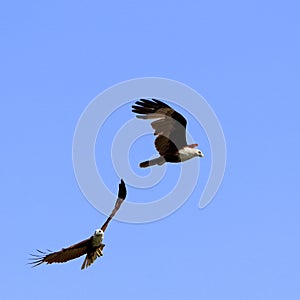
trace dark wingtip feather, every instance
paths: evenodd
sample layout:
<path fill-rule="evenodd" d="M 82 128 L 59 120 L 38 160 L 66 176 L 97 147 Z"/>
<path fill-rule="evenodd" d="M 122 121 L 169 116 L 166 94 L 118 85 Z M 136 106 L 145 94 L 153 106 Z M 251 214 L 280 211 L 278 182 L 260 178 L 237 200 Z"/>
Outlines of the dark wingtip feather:
<path fill-rule="evenodd" d="M 36 249 L 36 251 L 44 255 L 45 254 L 47 254 L 45 252 L 38 249 Z"/>
<path fill-rule="evenodd" d="M 36 267 L 40 265 L 45 262 L 44 260 L 46 255 L 47 255 L 46 253 L 38 249 L 35 250 L 41 254 L 29 254 L 33 257 L 28 258 L 30 259 L 28 260 L 32 260 L 26 264 L 28 264 L 33 265 L 30 267 Z"/>
<path fill-rule="evenodd" d="M 146 99 L 141 99 L 138 101 L 136 102 L 142 102 L 142 104 L 148 104 L 152 105 L 153 104 L 153 100 L 152 102 L 153 98 L 152 100 Z"/>
<path fill-rule="evenodd" d="M 151 100 L 145 99 L 141 99 L 135 102 L 133 106 L 132 104 L 132 112 L 138 114 L 149 114 L 154 113 L 161 108 L 170 108 L 170 106 L 169 106 L 163 102 L 157 99 L 152 98 Z"/>
<path fill-rule="evenodd" d="M 125 180 L 121 179 L 121 183 L 119 185 L 118 198 L 125 199 L 127 194 L 126 186 L 124 181 Z"/>
<path fill-rule="evenodd" d="M 28 264 L 30 264 L 32 268 L 34 268 L 40 265 L 44 262 L 41 258 L 40 260 L 37 260 L 33 262 L 29 262 Z"/>
<path fill-rule="evenodd" d="M 157 103 L 160 101 L 153 99 L 152 100 L 146 99 L 141 99 L 139 100 L 134 103 L 136 105 L 132 105 L 132 108 L 152 108 L 157 106 Z"/>
<path fill-rule="evenodd" d="M 30 254 L 30 256 L 33 256 L 27 259 L 32 260 L 36 260 L 34 259 L 39 258 L 42 256 L 40 255 L 34 254 Z"/>

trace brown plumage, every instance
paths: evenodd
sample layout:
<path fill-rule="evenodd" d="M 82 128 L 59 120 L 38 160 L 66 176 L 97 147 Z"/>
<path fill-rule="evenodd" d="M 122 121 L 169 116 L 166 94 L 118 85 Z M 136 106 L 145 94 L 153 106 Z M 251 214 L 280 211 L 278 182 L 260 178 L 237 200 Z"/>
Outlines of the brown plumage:
<path fill-rule="evenodd" d="M 56 263 L 63 263 L 68 261 L 79 257 L 86 254 L 86 256 L 81 268 L 83 269 L 89 266 L 99 257 L 103 255 L 102 251 L 105 246 L 102 242 L 104 236 L 104 232 L 106 229 L 109 223 L 119 209 L 126 197 L 127 193 L 125 184 L 122 179 L 119 185 L 118 198 L 112 211 L 112 212 L 100 229 L 97 229 L 94 234 L 94 235 L 89 238 L 62 250 L 55 252 L 48 251 L 48 253 L 38 250 L 39 254 L 32 254 L 31 263 L 34 267 L 39 265 L 43 263 L 49 264 Z"/>
<path fill-rule="evenodd" d="M 191 151 L 185 148 L 193 148 L 198 146 L 197 144 L 187 145 L 186 134 L 186 129 L 187 121 L 182 115 L 166 104 L 159 100 L 154 99 L 150 100 L 142 99 L 134 103 L 136 104 L 132 106 L 132 112 L 136 113 L 138 119 L 157 119 L 150 124 L 154 130 L 154 135 L 156 135 L 155 144 L 156 149 L 160 155 L 160 157 L 140 163 L 140 167 L 142 168 L 154 165 L 161 165 L 167 162 L 177 163 L 194 157 L 204 155 L 197 149 Z M 179 150 L 183 150 L 182 154 Z"/>

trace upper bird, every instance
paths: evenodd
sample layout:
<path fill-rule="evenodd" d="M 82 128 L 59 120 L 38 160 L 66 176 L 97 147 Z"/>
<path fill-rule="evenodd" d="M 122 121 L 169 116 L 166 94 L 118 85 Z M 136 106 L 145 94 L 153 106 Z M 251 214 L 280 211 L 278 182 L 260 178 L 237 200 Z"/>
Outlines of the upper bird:
<path fill-rule="evenodd" d="M 152 122 L 151 125 L 155 132 L 153 134 L 158 136 L 155 140 L 155 146 L 160 155 L 159 157 L 149 160 L 140 163 L 140 167 L 143 168 L 155 165 L 161 165 L 166 162 L 177 163 L 185 161 L 195 157 L 204 157 L 203 153 L 199 150 L 194 148 L 198 146 L 198 144 L 194 144 L 188 145 L 186 139 L 186 129 L 187 121 L 182 115 L 163 102 L 155 99 L 149 100 L 145 99 L 141 99 L 132 106 L 132 112 L 137 113 L 137 118 L 144 119 L 159 119 Z"/>
<path fill-rule="evenodd" d="M 86 256 L 81 268 L 81 270 L 91 265 L 98 257 L 103 256 L 102 250 L 106 246 L 102 242 L 104 238 L 104 233 L 110 221 L 114 216 L 118 210 L 125 199 L 127 194 L 125 183 L 122 179 L 119 185 L 118 197 L 112 212 L 100 229 L 97 229 L 94 234 L 94 235 L 89 238 L 71 246 L 67 248 L 63 248 L 61 251 L 47 253 L 37 250 L 41 254 L 34 254 L 31 263 L 34 267 L 44 263 L 50 264 L 55 263 L 62 263 L 79 257 L 86 254 Z"/>

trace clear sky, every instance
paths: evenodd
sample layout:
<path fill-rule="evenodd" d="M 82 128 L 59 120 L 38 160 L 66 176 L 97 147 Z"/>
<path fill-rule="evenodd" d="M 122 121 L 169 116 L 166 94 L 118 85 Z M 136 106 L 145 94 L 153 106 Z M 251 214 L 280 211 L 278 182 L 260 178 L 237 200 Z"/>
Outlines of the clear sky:
<path fill-rule="evenodd" d="M 231 299 L 300 299 L 299 179 L 300 45 L 299 39 L 300 5 L 297 1 L 159 1 L 27 1 L 2 1 L 0 8 L 0 28 L 1 34 L 0 63 L 2 115 L 0 121 L 1 138 L 1 205 L 0 214 L 1 236 L 1 299 L 80 299 L 87 297 L 110 299 Z M 122 81 L 146 76 L 165 77 L 185 83 L 201 94 L 215 111 L 222 125 L 227 145 L 227 167 L 222 185 L 213 201 L 204 209 L 198 209 L 199 197 L 207 179 L 210 165 L 209 143 L 201 127 L 184 110 L 180 110 L 189 120 L 189 130 L 206 155 L 200 162 L 203 173 L 194 192 L 185 204 L 170 216 L 159 221 L 145 224 L 134 224 L 112 221 L 106 232 L 104 256 L 85 271 L 80 270 L 83 257 L 63 265 L 43 265 L 33 269 L 26 264 L 29 256 L 36 248 L 58 250 L 88 237 L 104 222 L 105 216 L 94 208 L 84 197 L 75 178 L 72 161 L 72 145 L 75 128 L 81 114 L 94 97 L 107 88 Z M 160 198 L 168 187 L 172 188 L 179 166 L 168 166 L 162 188 L 140 189 L 128 185 L 128 200 L 134 201 L 137 195 L 146 202 Z M 155 153 L 152 136 L 147 136 L 147 151 L 138 140 L 129 155 L 133 170 L 142 174 L 135 164 Z M 119 178 L 111 170 L 110 161 L 100 171 L 110 189 L 116 193 Z M 132 118 L 130 103 L 123 107 L 121 117 L 115 119 L 117 124 Z M 101 143 L 97 141 L 96 150 L 97 162 L 102 160 L 97 154 Z M 110 145 L 105 144 L 102 151 L 110 151 Z"/>

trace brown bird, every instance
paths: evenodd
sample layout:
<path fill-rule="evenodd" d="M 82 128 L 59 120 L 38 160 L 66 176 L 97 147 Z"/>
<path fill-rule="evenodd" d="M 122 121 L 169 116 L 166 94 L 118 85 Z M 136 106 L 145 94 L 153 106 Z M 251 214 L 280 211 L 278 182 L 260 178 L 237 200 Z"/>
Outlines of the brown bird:
<path fill-rule="evenodd" d="M 177 163 L 183 162 L 194 157 L 204 157 L 203 153 L 199 150 L 194 148 L 199 144 L 194 144 L 188 145 L 186 138 L 186 129 L 187 121 L 182 115 L 163 102 L 155 99 L 150 100 L 142 99 L 134 103 L 136 104 L 132 106 L 132 112 L 137 114 L 136 118 L 145 119 L 159 119 L 152 122 L 151 125 L 155 132 L 153 134 L 158 136 L 155 140 L 155 146 L 160 155 L 159 157 L 149 160 L 140 163 L 140 167 L 143 168 L 155 165 L 161 165 L 166 162 Z"/>
<path fill-rule="evenodd" d="M 127 193 L 125 184 L 122 179 L 119 185 L 118 197 L 114 207 L 110 215 L 106 221 L 101 228 L 96 230 L 93 236 L 69 247 L 56 252 L 45 253 L 44 251 L 36 250 L 41 254 L 30 254 L 33 256 L 30 263 L 35 267 L 43 263 L 49 264 L 56 263 L 63 263 L 68 261 L 79 257 L 86 254 L 86 256 L 82 265 L 81 269 L 87 268 L 89 266 L 99 257 L 103 255 L 102 251 L 105 246 L 102 242 L 104 238 L 104 233 L 111 219 L 112 219 L 119 209 L 126 197 Z"/>

